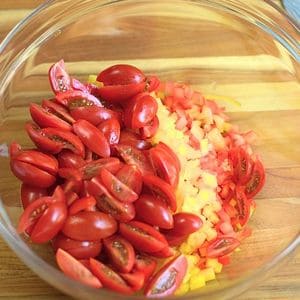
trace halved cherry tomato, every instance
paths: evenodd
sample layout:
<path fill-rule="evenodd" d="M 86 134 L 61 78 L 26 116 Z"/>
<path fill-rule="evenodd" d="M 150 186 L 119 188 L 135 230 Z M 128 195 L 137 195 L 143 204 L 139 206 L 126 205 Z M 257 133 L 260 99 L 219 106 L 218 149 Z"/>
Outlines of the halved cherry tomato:
<path fill-rule="evenodd" d="M 15 142 L 12 142 L 9 147 L 9 153 L 10 159 L 13 159 L 22 149 L 21 145 Z"/>
<path fill-rule="evenodd" d="M 41 188 L 26 184 L 23 183 L 21 186 L 21 199 L 23 208 L 26 209 L 27 206 L 35 200 L 48 195 L 48 192 L 46 188 Z"/>
<path fill-rule="evenodd" d="M 79 169 L 75 168 L 60 168 L 58 171 L 58 175 L 63 178 L 72 181 L 81 181 L 83 177 L 83 175 L 81 171 Z"/>
<path fill-rule="evenodd" d="M 135 258 L 135 262 L 134 267 L 137 271 L 141 271 L 145 276 L 145 282 L 147 282 L 148 278 L 150 278 L 154 272 L 156 268 L 157 264 L 157 262 L 153 259 L 148 256 L 137 254 Z"/>
<path fill-rule="evenodd" d="M 245 193 L 248 198 L 253 198 L 262 188 L 265 182 L 265 171 L 263 166 L 261 162 L 257 157 L 256 160 L 254 163 L 254 164 L 251 176 L 249 180 L 246 185 L 245 189 Z"/>
<path fill-rule="evenodd" d="M 86 164 L 85 160 L 79 155 L 76 154 L 68 150 L 62 150 L 57 156 L 58 161 L 60 169 L 61 168 L 79 168 Z"/>
<path fill-rule="evenodd" d="M 134 271 L 130 273 L 120 273 L 120 275 L 127 283 L 132 289 L 133 291 L 137 291 L 141 289 L 144 285 L 145 281 L 145 274 L 141 271 Z"/>
<path fill-rule="evenodd" d="M 91 106 L 95 105 L 96 106 L 103 107 L 103 105 L 100 100 L 91 94 L 87 92 L 85 92 L 78 90 L 68 90 L 68 91 L 57 93 L 55 97 L 56 101 L 61 104 L 68 108 L 70 110 L 74 109 L 74 108 Z"/>
<path fill-rule="evenodd" d="M 138 94 L 135 98 L 131 99 L 129 103 L 126 106 L 124 112 L 124 122 L 127 128 L 138 129 L 143 127 L 150 123 L 154 118 L 156 114 L 158 107 L 156 100 L 152 96 L 147 93 L 141 93 L 143 94 Z"/>
<path fill-rule="evenodd" d="M 119 65 L 114 65 L 100 72 L 97 77 L 97 81 L 103 82 L 104 86 L 120 85 L 135 84 L 139 83 L 144 82 L 146 78 L 142 71 L 135 67 L 131 65 L 121 64 L 117 64 Z"/>
<path fill-rule="evenodd" d="M 179 173 L 181 169 L 181 166 L 180 161 L 178 157 L 172 149 L 164 143 L 163 142 L 159 142 L 155 147 L 165 151 L 169 157 L 170 156 L 171 156 L 174 163 Z"/>
<path fill-rule="evenodd" d="M 90 267 L 94 275 L 100 280 L 104 287 L 123 294 L 131 294 L 134 292 L 119 275 L 109 267 L 105 265 L 99 261 L 92 258 L 90 258 Z"/>
<path fill-rule="evenodd" d="M 75 200 L 79 199 L 79 198 L 78 194 L 72 191 L 67 191 L 69 192 L 65 192 L 66 202 L 68 207 L 72 205 L 72 202 L 73 204 Z"/>
<path fill-rule="evenodd" d="M 160 258 L 166 258 L 174 256 L 176 253 L 176 251 L 172 248 L 168 246 L 166 247 L 161 250 L 157 252 L 152 252 L 151 255 L 152 256 Z"/>
<path fill-rule="evenodd" d="M 92 161 L 80 168 L 80 170 L 83 174 L 83 179 L 85 180 L 89 180 L 99 175 L 101 170 L 104 168 L 108 170 L 110 172 L 114 174 L 120 169 L 121 165 L 121 163 L 119 159 L 114 157 L 109 157 L 111 158 L 104 158 Z"/>
<path fill-rule="evenodd" d="M 102 182 L 107 189 L 111 194 L 113 196 L 118 200 L 122 202 L 129 203 L 136 201 L 138 199 L 138 195 L 130 188 L 126 185 L 110 172 L 107 170 L 103 168 L 100 172 L 100 177 Z"/>
<path fill-rule="evenodd" d="M 137 194 L 139 195 L 141 193 L 143 181 L 142 183 L 142 175 L 137 166 L 133 165 L 129 165 L 125 164 L 124 166 L 120 168 L 116 174 L 116 177 L 127 186 L 131 189 Z"/>
<path fill-rule="evenodd" d="M 30 108 L 29 108 L 32 119 L 42 128 L 49 127 L 59 128 L 63 130 L 67 130 L 71 131 L 72 130 L 72 126 L 67 122 L 55 115 L 46 110 L 42 107 L 34 103 L 30 103 Z"/>
<path fill-rule="evenodd" d="M 152 196 L 153 195 L 142 194 L 139 198 L 135 203 L 136 214 L 136 218 L 151 225 L 160 227 L 161 228 L 168 229 L 173 228 L 173 217 L 169 209 L 165 203 L 161 200 L 156 197 Z"/>
<path fill-rule="evenodd" d="M 149 150 L 149 156 L 152 164 L 157 173 L 158 176 L 175 188 L 177 187 L 179 179 L 179 171 L 177 168 L 176 164 L 174 164 L 173 156 L 168 152 L 160 147 L 159 146 L 155 146 Z"/>
<path fill-rule="evenodd" d="M 85 120 L 77 120 L 73 125 L 73 129 L 74 131 L 81 140 L 86 147 L 97 154 L 101 157 L 109 157 L 110 155 L 110 149 L 109 144 L 106 139 L 102 132 L 96 127 L 87 121 Z"/>
<path fill-rule="evenodd" d="M 156 77 L 158 76 L 148 76 L 147 79 L 147 84 L 146 89 L 149 93 L 155 90 L 159 87 L 160 83 L 160 80 Z"/>
<path fill-rule="evenodd" d="M 83 211 L 73 215 L 69 216 L 66 221 L 62 230 L 65 235 L 73 239 L 83 241 L 96 241 L 108 237 L 112 235 L 116 232 L 117 228 L 117 223 L 113 217 L 102 212 L 96 211 Z"/>
<path fill-rule="evenodd" d="M 91 196 L 86 196 L 88 197 L 85 197 L 75 200 L 69 208 L 69 215 L 76 215 L 78 212 L 83 211 L 93 211 L 93 207 L 94 209 L 96 205 L 96 200 L 95 198 Z"/>
<path fill-rule="evenodd" d="M 100 210 L 113 216 L 117 220 L 121 222 L 127 222 L 131 220 L 135 217 L 135 209 L 132 203 L 123 203 L 115 199 L 107 190 L 102 184 L 100 179 L 98 177 L 94 177 L 87 185 L 87 189 L 89 194 L 94 196 L 97 201 L 97 206 Z"/>
<path fill-rule="evenodd" d="M 251 199 L 248 199 L 245 194 L 244 189 L 244 187 L 238 186 L 236 188 L 235 197 L 236 203 L 237 201 L 236 208 L 238 213 L 237 217 L 240 225 L 243 226 L 247 223 L 250 217 L 250 213 Z"/>
<path fill-rule="evenodd" d="M 135 259 L 135 252 L 132 246 L 127 240 L 122 237 L 118 235 L 117 235 L 110 237 L 103 240 L 103 243 L 106 250 L 107 255 L 108 255 L 112 264 L 118 271 L 122 272 L 127 273 L 131 271 L 133 267 Z"/>
<path fill-rule="evenodd" d="M 169 246 L 174 247 L 181 245 L 188 237 L 188 235 L 180 235 L 182 236 L 171 235 L 167 233 L 166 232 L 167 231 L 163 232 L 163 233 L 165 237 L 168 242 Z"/>
<path fill-rule="evenodd" d="M 156 176 L 150 175 L 144 175 L 143 178 L 144 185 L 147 187 L 156 194 L 160 196 L 165 200 L 172 211 L 175 212 L 177 208 L 177 206 L 175 192 L 172 186 L 160 178 Z"/>
<path fill-rule="evenodd" d="M 123 145 L 127 145 L 131 146 L 140 150 L 146 150 L 151 148 L 151 144 L 150 142 L 143 139 L 138 135 L 130 130 L 125 129 L 121 131 L 119 143 Z"/>
<path fill-rule="evenodd" d="M 96 126 L 98 126 L 101 122 L 112 119 L 112 118 L 117 119 L 120 124 L 121 120 L 121 117 L 119 113 L 110 109 L 93 105 L 94 106 L 81 107 L 75 108 L 70 111 L 71 116 L 76 120 L 78 120 L 82 119 L 87 121 Z"/>
<path fill-rule="evenodd" d="M 147 224 L 141 222 L 135 221 L 131 221 L 127 223 L 120 223 L 119 230 L 121 235 L 127 239 L 137 250 L 149 253 L 159 251 L 163 249 L 168 246 L 167 242 L 163 236 L 156 230 L 151 226 Z"/>
<path fill-rule="evenodd" d="M 55 202 L 50 205 L 36 222 L 30 235 L 31 239 L 34 243 L 44 243 L 49 241 L 56 236 L 58 232 L 62 229 L 67 218 L 68 210 L 67 212 L 67 207 L 65 202 Z"/>
<path fill-rule="evenodd" d="M 148 139 L 154 136 L 156 133 L 159 127 L 159 120 L 157 116 L 155 116 L 149 123 L 139 129 L 140 134 L 143 139 Z"/>
<path fill-rule="evenodd" d="M 202 227 L 203 223 L 201 219 L 197 215 L 190 213 L 182 212 L 180 212 L 173 215 L 173 217 L 174 225 L 172 229 L 162 231 L 169 235 L 176 236 L 185 236 L 190 234 L 198 230 Z"/>
<path fill-rule="evenodd" d="M 233 237 L 227 236 L 229 237 L 223 236 L 221 236 L 209 242 L 206 248 L 206 256 L 211 258 L 215 258 L 221 256 L 223 256 L 229 254 L 237 248 L 240 244 L 238 240 Z"/>
<path fill-rule="evenodd" d="M 71 81 L 70 77 L 66 71 L 65 68 L 64 60 L 61 60 L 51 66 L 49 70 L 49 79 L 51 87 L 54 93 L 63 92 L 71 89 Z"/>
<path fill-rule="evenodd" d="M 71 124 L 75 122 L 75 121 L 72 117 L 69 112 L 64 106 L 57 103 L 52 100 L 43 100 L 42 103 L 42 107 L 48 112 L 53 115 L 55 115 L 66 122 Z"/>
<path fill-rule="evenodd" d="M 120 136 L 120 124 L 118 120 L 114 118 L 101 122 L 98 126 L 98 129 L 102 132 L 110 145 L 116 144 L 119 142 Z"/>
<path fill-rule="evenodd" d="M 91 257 L 95 257 L 98 256 L 101 251 L 102 247 L 102 243 L 99 241 L 78 241 L 67 237 L 62 234 L 59 234 L 53 239 L 52 244 L 54 250 L 56 251 L 60 248 L 67 252 L 74 257 L 78 259 L 87 259 Z"/>
<path fill-rule="evenodd" d="M 150 162 L 148 158 L 143 151 L 137 149 L 129 145 L 128 145 L 119 144 L 114 146 L 114 147 L 118 153 L 127 164 L 136 165 L 143 175 L 149 174 L 153 174 L 153 169 Z"/>
<path fill-rule="evenodd" d="M 67 276 L 86 285 L 96 288 L 100 288 L 103 286 L 102 285 L 98 278 L 93 275 L 89 269 L 85 267 L 85 266 L 72 256 L 65 251 L 59 248 L 56 254 L 56 260 L 59 267 Z"/>
<path fill-rule="evenodd" d="M 66 194 L 71 192 L 75 192 L 76 194 L 80 194 L 80 193 L 82 189 L 83 184 L 82 180 L 76 181 L 78 180 L 72 180 L 66 179 L 64 183 L 62 185 L 63 190 Z"/>
<path fill-rule="evenodd" d="M 171 260 L 170 262 L 163 266 L 161 270 L 156 274 L 154 276 L 147 285 L 143 293 L 148 297 L 162 297 L 174 294 L 176 290 L 182 282 L 187 270 L 188 264 L 186 257 L 184 255 L 180 255 Z"/>
<path fill-rule="evenodd" d="M 77 136 L 70 132 L 55 128 L 49 128 L 51 127 L 41 129 L 37 126 L 29 122 L 26 124 L 25 128 L 29 136 L 36 146 L 43 151 L 48 152 L 54 154 L 58 153 L 64 149 L 68 149 L 77 154 L 84 157 L 85 151 L 83 144 Z"/>

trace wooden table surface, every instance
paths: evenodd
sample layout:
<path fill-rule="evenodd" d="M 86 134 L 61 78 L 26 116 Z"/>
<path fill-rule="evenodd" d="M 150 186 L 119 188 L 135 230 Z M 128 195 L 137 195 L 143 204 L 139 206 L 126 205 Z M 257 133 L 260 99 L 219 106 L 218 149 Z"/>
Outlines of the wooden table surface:
<path fill-rule="evenodd" d="M 24 265 L 19 259 L 8 247 L 3 240 L 0 239 L 0 299 L 7 299 L 69 299 L 69 297 L 63 295 L 43 281 Z M 299 251 L 295 255 L 285 266 L 280 269 L 271 277 L 267 279 L 259 285 L 240 296 L 238 300 L 255 299 L 300 299 L 300 255 Z M 4 38 L 7 33 L 18 21 L 24 17 L 34 8 L 44 1 L 39 0 L 0 0 L 0 41 Z"/>

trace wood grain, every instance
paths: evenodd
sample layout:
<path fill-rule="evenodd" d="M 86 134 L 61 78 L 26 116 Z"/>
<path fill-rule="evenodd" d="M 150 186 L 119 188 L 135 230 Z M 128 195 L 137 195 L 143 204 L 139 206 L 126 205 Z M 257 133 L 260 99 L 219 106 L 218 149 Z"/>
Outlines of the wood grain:
<path fill-rule="evenodd" d="M 35 299 L 44 300 L 60 299 L 71 299 L 63 295 L 58 291 L 47 284 L 38 277 L 25 265 L 18 258 L 7 246 L 4 241 L 0 238 L 0 299 Z M 291 260 L 274 274 L 274 275 L 257 286 L 251 289 L 236 299 L 241 300 L 254 300 L 258 299 L 273 300 L 293 300 L 300 299 L 300 254 L 299 250 Z M 16 23 L 27 15 L 35 7 L 44 1 L 38 0 L 2 0 L 0 3 L 0 41 L 4 38 L 7 33 Z M 283 183 L 277 179 L 285 173 L 294 178 L 300 172 L 296 170 L 300 166 L 290 165 L 287 157 L 285 164 L 286 169 L 275 164 L 270 171 L 270 179 L 274 185 Z M 264 150 L 265 159 L 276 162 L 276 157 L 271 157 L 273 144 L 269 142 L 270 148 Z M 299 177 L 297 182 L 291 182 L 291 189 L 295 194 L 288 195 L 292 197 L 299 194 Z M 289 83 L 287 77 L 287 84 L 281 92 L 286 95 L 285 90 L 290 89 L 291 100 L 293 96 L 293 86 Z M 241 81 L 244 80 L 249 82 L 249 76 L 242 72 L 237 79 Z M 245 113 L 244 118 L 250 118 L 255 123 L 255 116 Z M 285 121 L 287 121 L 293 112 L 286 110 Z M 272 78 L 264 72 L 261 76 L 267 80 Z M 11 183 L 7 182 L 1 182 L 1 185 L 6 185 L 8 190 Z M 271 189 L 264 192 L 272 196 L 272 191 Z M 43 70 L 35 70 L 39 74 L 43 74 Z M 156 66 L 158 62 L 150 62 Z M 223 74 L 219 74 L 220 78 L 224 77 Z M 244 95 L 237 95 L 238 99 Z M 272 112 L 265 112 L 265 114 L 272 114 Z M 275 3 L 280 4 L 280 1 L 274 1 Z M 300 153 L 293 152 L 294 156 Z M 299 110 L 293 113 L 299 114 Z M 294 176 L 290 171 L 294 170 Z M 269 116 L 265 119 L 272 119 Z M 17 135 L 19 132 L 12 132 Z M 274 120 L 276 120 L 276 115 L 274 115 Z M 166 63 L 172 63 L 172 60 Z M 278 75 L 273 73 L 274 77 Z M 273 72 L 277 70 L 270 70 Z M 202 80 L 208 80 L 207 78 Z M 298 139 L 299 144 L 299 135 Z"/>

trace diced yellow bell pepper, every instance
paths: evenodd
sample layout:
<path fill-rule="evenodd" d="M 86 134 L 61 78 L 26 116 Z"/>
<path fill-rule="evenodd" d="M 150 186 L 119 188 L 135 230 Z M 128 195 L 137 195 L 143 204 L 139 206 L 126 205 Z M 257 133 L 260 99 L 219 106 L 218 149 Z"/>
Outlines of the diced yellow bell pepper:
<path fill-rule="evenodd" d="M 175 291 L 175 295 L 180 296 L 186 294 L 189 290 L 189 283 L 184 283 L 182 284 L 181 284 L 179 288 Z"/>
<path fill-rule="evenodd" d="M 210 267 L 205 269 L 204 269 L 200 271 L 200 275 L 204 276 L 206 282 L 207 281 L 214 280 L 216 277 L 214 270 L 212 267 Z"/>
<path fill-rule="evenodd" d="M 203 275 L 198 274 L 197 276 L 191 277 L 189 284 L 190 284 L 190 290 L 193 290 L 198 289 L 206 285 L 205 278 Z"/>
<path fill-rule="evenodd" d="M 223 265 L 222 264 L 218 262 L 218 259 L 212 258 L 208 258 L 206 262 L 206 267 L 212 267 L 215 273 L 220 273 L 222 269 Z"/>

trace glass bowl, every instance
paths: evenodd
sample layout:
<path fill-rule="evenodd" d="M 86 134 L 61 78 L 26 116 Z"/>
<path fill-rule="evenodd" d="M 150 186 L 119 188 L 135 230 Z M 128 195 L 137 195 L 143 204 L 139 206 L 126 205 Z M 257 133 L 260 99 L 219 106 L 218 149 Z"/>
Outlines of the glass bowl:
<path fill-rule="evenodd" d="M 19 198 L 20 183 L 10 172 L 6 146 L 15 140 L 27 147 L 33 146 L 24 132 L 24 122 L 29 119 L 28 104 L 51 96 L 47 75 L 49 66 L 64 57 L 68 71 L 80 79 L 86 79 L 89 74 L 96 74 L 105 67 L 117 63 L 127 63 L 136 65 L 148 74 L 157 74 L 160 78 L 185 82 L 207 95 L 222 99 L 234 99 L 241 104 L 236 106 L 234 101 L 225 101 L 233 121 L 244 130 L 254 129 L 260 138 L 254 150 L 261 155 L 266 168 L 267 179 L 265 187 L 257 199 L 257 209 L 250 223 L 254 233 L 242 246 L 242 250 L 235 253 L 231 264 L 212 282 L 198 291 L 185 295 L 180 299 L 226 299 L 236 296 L 257 282 L 287 258 L 299 246 L 300 192 L 300 97 L 299 28 L 284 12 L 269 1 L 202 0 L 196 1 L 165 0 L 111 1 L 53 0 L 47 1 L 17 25 L 0 46 L 0 193 L 1 200 L 0 219 L 0 233 L 10 246 L 24 262 L 43 279 L 63 292 L 76 298 L 91 299 L 98 297 L 109 299 L 126 299 L 104 290 L 93 290 L 66 277 L 56 269 L 52 252 L 47 245 L 37 246 L 19 237 L 15 229 L 21 210 Z"/>

